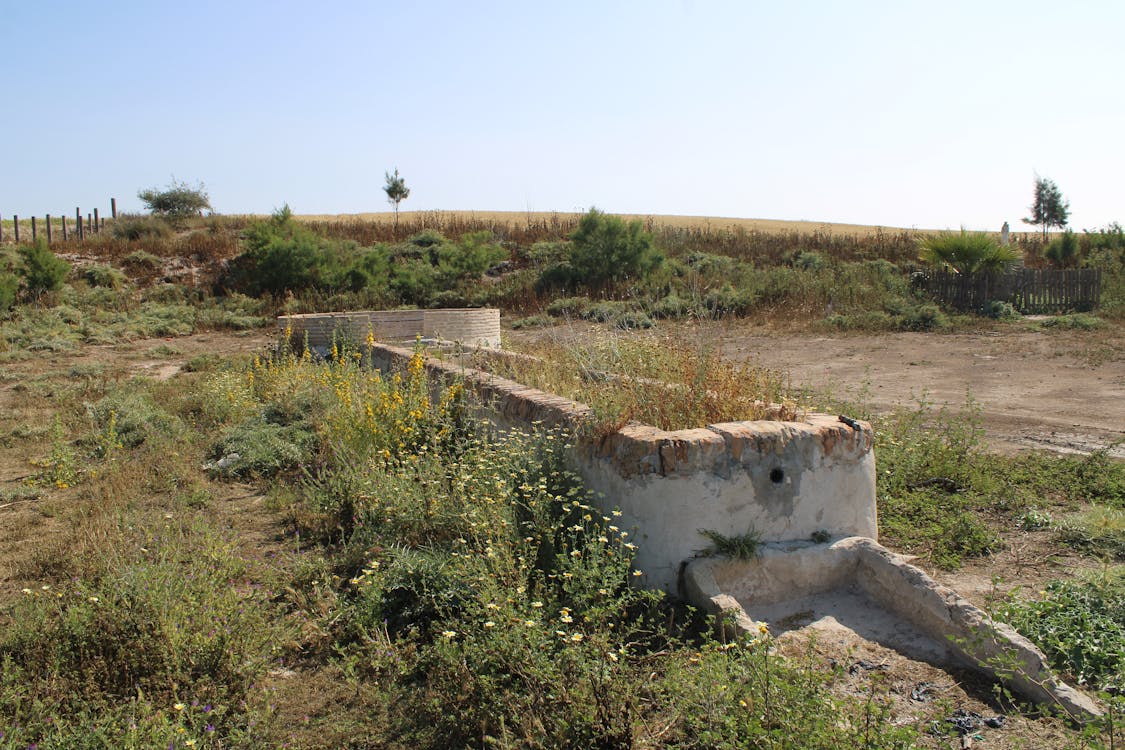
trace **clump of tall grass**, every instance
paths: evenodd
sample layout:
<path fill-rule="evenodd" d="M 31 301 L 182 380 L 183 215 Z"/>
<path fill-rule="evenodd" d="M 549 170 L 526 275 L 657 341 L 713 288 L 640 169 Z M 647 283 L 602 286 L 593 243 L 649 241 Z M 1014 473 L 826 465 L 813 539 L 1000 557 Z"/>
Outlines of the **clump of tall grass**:
<path fill-rule="evenodd" d="M 739 364 L 725 359 L 717 342 L 682 332 L 674 336 L 655 333 L 621 336 L 605 330 L 582 342 L 564 342 L 557 336 L 539 343 L 518 346 L 523 353 L 534 356 L 493 361 L 488 367 L 499 374 L 544 391 L 559 394 L 593 407 L 598 432 L 611 431 L 632 420 L 671 431 L 716 423 L 760 419 L 796 419 L 800 412 L 786 375 L 745 362 Z"/>

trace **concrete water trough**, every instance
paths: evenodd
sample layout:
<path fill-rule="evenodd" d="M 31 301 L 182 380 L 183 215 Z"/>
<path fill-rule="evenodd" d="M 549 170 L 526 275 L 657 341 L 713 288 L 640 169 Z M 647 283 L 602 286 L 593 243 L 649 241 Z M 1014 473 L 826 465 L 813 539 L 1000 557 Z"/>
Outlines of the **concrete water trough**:
<path fill-rule="evenodd" d="M 1017 694 L 1037 703 L 1056 706 L 1077 720 L 1100 714 L 1100 709 L 1088 696 L 1056 678 L 1041 651 L 1007 624 L 993 620 L 977 607 L 869 537 L 850 537 L 822 543 L 804 542 L 766 544 L 753 559 L 697 558 L 685 566 L 683 582 L 686 599 L 720 618 L 729 632 L 757 635 L 762 622 L 776 635 L 792 628 L 810 626 L 823 630 L 844 629 L 910 657 L 942 667 L 969 668 L 1010 686 Z"/>
<path fill-rule="evenodd" d="M 872 425 L 839 415 L 808 413 L 796 420 L 733 422 L 671 432 L 631 422 L 612 434 L 597 436 L 588 428 L 594 415 L 589 406 L 494 375 L 479 367 L 508 354 L 494 349 L 484 352 L 460 351 L 426 359 L 425 368 L 433 384 L 460 382 L 476 395 L 489 419 L 502 426 L 561 426 L 576 436 L 568 458 L 607 511 L 620 510 L 618 525 L 631 531 L 638 546 L 635 562 L 646 585 L 665 590 L 715 614 L 734 629 L 756 634 L 759 621 L 776 631 L 799 616 L 810 622 L 829 619 L 862 637 L 939 666 L 969 667 L 1004 683 L 1028 699 L 1057 706 L 1076 719 L 1099 714 L 1097 703 L 1056 678 L 1047 666 L 1045 656 L 1028 640 L 878 544 Z M 733 538 L 751 531 L 763 541 L 758 555 L 750 561 L 700 556 L 708 542 L 701 530 Z M 386 372 L 406 367 L 412 350 L 378 343 L 369 349 L 372 365 Z"/>

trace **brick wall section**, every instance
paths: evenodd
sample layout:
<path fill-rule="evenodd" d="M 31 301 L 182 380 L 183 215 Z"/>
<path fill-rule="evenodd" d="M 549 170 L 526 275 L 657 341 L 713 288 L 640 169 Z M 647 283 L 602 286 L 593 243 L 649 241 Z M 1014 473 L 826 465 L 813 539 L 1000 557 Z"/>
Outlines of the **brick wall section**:
<path fill-rule="evenodd" d="M 869 423 L 857 422 L 854 428 L 833 415 L 809 413 L 800 422 L 755 421 L 714 424 L 702 428 L 668 431 L 634 422 L 609 435 L 579 442 L 579 453 L 610 462 L 623 478 L 650 475 L 671 478 L 704 472 L 726 478 L 745 467 L 756 466 L 772 455 L 780 456 L 791 443 L 817 443 L 824 456 L 856 460 L 873 449 L 873 432 Z M 583 404 L 526 386 L 453 361 L 427 357 L 426 370 L 430 377 L 447 383 L 460 379 L 504 420 L 510 423 L 540 423 L 579 431 L 592 425 L 592 409 Z M 408 349 L 377 344 L 372 353 L 374 364 L 385 371 L 404 368 L 413 352 Z M 467 353 L 461 361 L 472 358 Z"/>

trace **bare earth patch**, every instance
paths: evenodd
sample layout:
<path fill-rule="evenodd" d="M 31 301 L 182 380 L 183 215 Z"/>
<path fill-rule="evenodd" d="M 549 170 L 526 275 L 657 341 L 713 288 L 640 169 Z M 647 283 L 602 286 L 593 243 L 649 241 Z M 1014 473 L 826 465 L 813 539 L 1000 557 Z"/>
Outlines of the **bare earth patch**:
<path fill-rule="evenodd" d="M 924 400 L 936 406 L 963 407 L 970 396 L 979 405 L 990 448 L 1003 451 L 1039 448 L 1064 453 L 1088 453 L 1101 448 L 1125 459 L 1125 331 L 1038 331 L 1023 329 L 952 334 L 900 333 L 869 335 L 798 335 L 774 334 L 749 324 L 734 324 L 723 335 L 724 353 L 733 358 L 752 358 L 763 366 L 790 371 L 794 384 L 816 390 L 828 388 L 838 395 L 865 398 L 876 411 L 887 411 Z"/>

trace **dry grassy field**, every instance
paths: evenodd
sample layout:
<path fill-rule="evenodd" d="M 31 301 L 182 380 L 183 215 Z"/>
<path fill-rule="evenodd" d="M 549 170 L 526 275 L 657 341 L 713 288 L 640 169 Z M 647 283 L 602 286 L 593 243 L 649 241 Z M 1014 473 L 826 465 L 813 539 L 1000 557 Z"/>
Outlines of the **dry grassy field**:
<path fill-rule="evenodd" d="M 925 233 L 939 230 L 839 223 L 727 217 L 636 214 L 616 214 L 627 220 L 639 219 L 647 224 L 680 229 L 735 230 L 768 232 L 822 232 L 837 234 L 866 236 L 883 232 L 917 231 Z M 452 219 L 461 221 L 478 220 L 513 225 L 557 221 L 561 223 L 575 223 L 583 214 L 568 212 L 470 211 L 401 211 L 399 217 L 400 222 L 431 221 L 437 226 Z M 309 221 L 377 221 L 391 223 L 395 220 L 393 212 L 376 212 L 352 214 L 301 214 L 297 218 Z"/>

